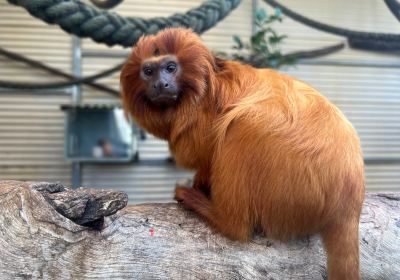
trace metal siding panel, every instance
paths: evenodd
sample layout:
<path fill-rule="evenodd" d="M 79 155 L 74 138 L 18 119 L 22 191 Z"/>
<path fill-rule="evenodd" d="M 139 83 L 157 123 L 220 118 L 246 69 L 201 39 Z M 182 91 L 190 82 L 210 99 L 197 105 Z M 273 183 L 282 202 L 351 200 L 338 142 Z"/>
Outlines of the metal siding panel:
<path fill-rule="evenodd" d="M 380 165 L 376 165 L 372 164 L 366 166 L 366 183 L 369 191 L 399 191 L 400 181 L 400 164 Z"/>
<path fill-rule="evenodd" d="M 186 171 L 161 161 L 157 163 L 150 164 L 143 161 L 135 164 L 125 165 L 97 165 L 99 166 L 90 165 L 84 166 L 83 173 L 83 185 L 99 188 L 114 188 L 127 192 L 129 199 L 129 203 L 156 202 L 161 202 L 172 201 L 174 188 L 177 180 L 190 177 L 193 175 Z"/>
<path fill-rule="evenodd" d="M 2 165 L 0 167 L 0 180 L 12 180 L 33 181 L 37 181 L 60 182 L 68 186 L 71 184 L 70 172 L 70 165 L 65 164 L 63 165 L 50 166 L 46 163 L 42 165 L 35 163 L 35 164 L 27 162 L 26 165 L 20 165 L 16 166 L 10 165 L 6 166 Z"/>
<path fill-rule="evenodd" d="M 63 114 L 59 108 L 60 104 L 70 102 L 70 97 L 61 94 L 58 90 L 42 92 L 44 94 L 34 95 L 20 91 L 7 91 L 3 89 L 0 93 L 0 179 L 47 181 L 60 181 L 65 184 L 70 184 L 70 166 L 63 158 L 63 127 L 64 121 Z M 70 37 L 57 27 L 48 25 L 30 16 L 24 9 L 11 5 L 5 1 L 0 1 L 0 41 L 1 47 L 40 61 L 65 71 L 70 71 L 71 65 L 70 51 L 71 53 Z M 47 82 L 61 81 L 63 79 L 56 78 L 42 71 L 34 69 L 22 63 L 12 61 L 0 55 L 0 79 L 12 81 Z"/>
<path fill-rule="evenodd" d="M 60 181 L 69 185 L 70 181 L 70 168 L 68 163 L 64 161 L 63 154 L 64 139 L 63 134 L 64 129 L 63 127 L 64 121 L 63 114 L 59 108 L 59 104 L 68 102 L 69 98 L 65 96 L 35 96 L 20 94 L 7 94 L 3 92 L 0 95 L 0 179 L 6 179 L 29 180 L 39 180 Z"/>

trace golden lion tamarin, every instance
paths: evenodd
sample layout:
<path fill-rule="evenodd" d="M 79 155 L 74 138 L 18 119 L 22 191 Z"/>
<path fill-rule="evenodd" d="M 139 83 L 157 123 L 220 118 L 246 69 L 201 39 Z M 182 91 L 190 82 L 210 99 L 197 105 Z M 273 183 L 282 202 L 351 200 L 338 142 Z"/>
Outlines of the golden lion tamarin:
<path fill-rule="evenodd" d="M 196 171 L 193 188 L 177 188 L 175 194 L 177 200 L 206 219 L 217 230 L 231 239 L 245 241 L 252 237 L 254 230 L 260 228 L 268 238 L 285 240 L 317 233 L 321 234 L 328 258 L 328 274 L 330 280 L 359 279 L 359 243 L 358 230 L 360 213 L 364 197 L 364 175 L 363 158 L 358 137 L 352 125 L 338 109 L 313 88 L 298 80 L 268 69 L 258 69 L 232 61 L 216 58 L 192 31 L 176 28 L 165 30 L 155 35 L 142 37 L 135 47 L 121 74 L 123 100 L 125 109 L 141 127 L 158 137 L 168 140 L 169 146 L 179 165 Z"/>

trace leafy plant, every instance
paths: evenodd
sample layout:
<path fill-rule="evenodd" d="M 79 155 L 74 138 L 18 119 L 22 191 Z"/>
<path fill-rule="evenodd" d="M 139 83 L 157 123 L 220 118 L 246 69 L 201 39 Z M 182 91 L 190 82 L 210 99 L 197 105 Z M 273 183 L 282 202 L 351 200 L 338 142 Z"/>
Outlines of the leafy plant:
<path fill-rule="evenodd" d="M 280 9 L 276 9 L 274 14 L 268 15 L 264 9 L 256 10 L 254 21 L 257 30 L 251 37 L 249 42 L 245 43 L 240 37 L 235 35 L 233 38 L 234 44 L 233 49 L 236 51 L 229 56 L 225 54 L 225 57 L 247 63 L 259 68 L 279 68 L 284 65 L 292 65 L 296 62 L 294 56 L 283 55 L 280 50 L 280 45 L 287 36 L 278 34 L 272 27 L 273 23 L 282 21 L 282 18 Z"/>

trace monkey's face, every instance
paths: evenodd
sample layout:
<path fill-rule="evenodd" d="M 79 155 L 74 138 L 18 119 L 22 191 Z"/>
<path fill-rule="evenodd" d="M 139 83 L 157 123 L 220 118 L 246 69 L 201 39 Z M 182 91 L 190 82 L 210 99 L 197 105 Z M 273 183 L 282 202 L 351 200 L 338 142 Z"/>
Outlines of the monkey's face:
<path fill-rule="evenodd" d="M 209 87 L 213 85 L 211 78 L 215 73 L 215 58 L 195 33 L 187 29 L 177 28 L 169 28 L 156 34 L 142 37 L 134 47 L 130 56 L 121 72 L 121 92 L 125 111 L 131 114 L 140 125 L 159 135 L 161 130 L 169 128 L 169 122 L 175 118 L 183 118 L 175 114 L 184 111 L 188 111 L 207 96 Z"/>
<path fill-rule="evenodd" d="M 140 73 L 140 78 L 143 80 L 146 87 L 145 95 L 154 105 L 165 106 L 175 105 L 178 100 L 179 94 L 178 79 L 181 72 L 180 66 L 175 56 L 171 55 L 164 55 L 162 56 L 156 56 L 143 61 Z"/>

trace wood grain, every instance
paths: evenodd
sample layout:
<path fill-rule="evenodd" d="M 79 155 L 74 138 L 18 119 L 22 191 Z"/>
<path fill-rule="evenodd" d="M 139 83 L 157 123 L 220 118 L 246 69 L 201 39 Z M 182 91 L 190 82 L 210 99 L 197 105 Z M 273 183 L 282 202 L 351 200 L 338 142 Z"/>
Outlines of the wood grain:
<path fill-rule="evenodd" d="M 0 279 L 255 279 L 326 279 L 325 258 L 318 235 L 286 243 L 270 240 L 257 236 L 249 243 L 242 244 L 228 240 L 215 232 L 194 214 L 183 209 L 177 204 L 148 204 L 128 206 L 114 214 L 104 218 L 104 223 L 99 230 L 79 225 L 58 212 L 45 196 L 51 192 L 51 188 L 61 188 L 53 184 L 11 181 L 0 181 Z M 400 279 L 400 193 L 368 193 L 364 207 L 360 229 L 361 259 L 362 279 Z M 77 196 L 73 190 L 69 190 L 71 197 Z"/>

